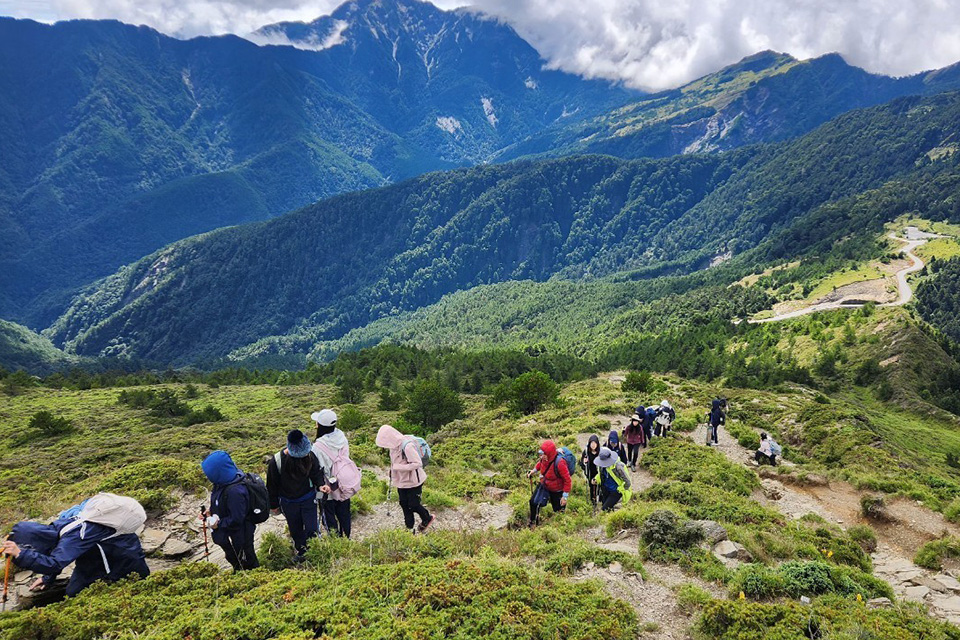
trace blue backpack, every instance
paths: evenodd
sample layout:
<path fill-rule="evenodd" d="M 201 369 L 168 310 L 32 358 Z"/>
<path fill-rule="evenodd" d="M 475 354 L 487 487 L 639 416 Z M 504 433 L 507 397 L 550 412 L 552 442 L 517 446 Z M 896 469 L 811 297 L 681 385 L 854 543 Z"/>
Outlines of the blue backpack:
<path fill-rule="evenodd" d="M 559 447 L 557 450 L 557 455 L 554 461 L 554 465 L 556 465 L 558 459 L 565 460 L 569 474 L 573 477 L 576 466 L 576 460 L 574 455 L 568 447 Z M 557 471 L 558 477 L 560 473 Z"/>

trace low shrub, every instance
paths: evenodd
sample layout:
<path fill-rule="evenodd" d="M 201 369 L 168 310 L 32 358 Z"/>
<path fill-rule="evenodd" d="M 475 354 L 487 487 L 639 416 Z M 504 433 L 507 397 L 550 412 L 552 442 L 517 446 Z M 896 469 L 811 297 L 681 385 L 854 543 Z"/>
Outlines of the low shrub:
<path fill-rule="evenodd" d="M 929 569 L 938 571 L 942 569 L 942 561 L 946 558 L 956 558 L 960 557 L 960 540 L 952 535 L 925 543 L 918 551 L 914 558 L 914 563 L 919 566 Z"/>
<path fill-rule="evenodd" d="M 891 521 L 893 519 L 887 510 L 886 502 L 883 496 L 873 495 L 865 495 L 860 498 L 861 512 L 864 517 L 870 519 L 883 522 Z"/>
<path fill-rule="evenodd" d="M 650 373 L 646 371 L 632 371 L 627 373 L 624 380 L 621 384 L 621 390 L 628 393 L 634 392 L 637 393 L 645 393 L 650 391 L 653 379 Z"/>
<path fill-rule="evenodd" d="M 757 563 L 743 565 L 735 572 L 728 585 L 730 597 L 737 597 L 741 592 L 747 597 L 757 600 L 766 600 L 785 596 L 796 598 L 803 596 L 816 596 L 828 593 L 835 593 L 850 596 L 860 594 L 861 598 L 885 597 L 893 599 L 893 591 L 889 584 L 854 567 L 839 566 L 820 561 L 788 561 L 774 568 Z"/>
<path fill-rule="evenodd" d="M 877 548 L 877 538 L 873 529 L 866 525 L 855 525 L 847 530 L 848 536 L 855 542 L 860 545 L 864 552 L 869 553 L 875 552 Z"/>
<path fill-rule="evenodd" d="M 163 458 L 131 464 L 113 472 L 98 485 L 97 491 L 107 491 L 132 497 L 138 500 L 146 510 L 162 510 L 172 506 L 175 500 L 171 493 L 174 488 L 190 492 L 199 492 L 207 487 L 208 483 L 203 475 L 199 464 L 170 458 Z"/>
<path fill-rule="evenodd" d="M 637 638 L 639 627 L 635 612 L 612 598 L 594 581 L 573 582 L 518 563 L 489 558 L 449 559 L 423 557 L 416 560 L 385 564 L 350 563 L 333 574 L 323 571 L 253 571 L 223 573 L 210 563 L 189 564 L 139 580 L 90 587 L 83 595 L 55 606 L 10 614 L 0 622 L 0 637 L 4 640 L 38 640 L 42 638 L 149 637 L 158 640 L 181 640 L 185 638 L 352 638 L 363 639 L 411 637 L 415 633 L 424 637 L 599 638 L 624 640 Z M 363 549 L 361 543 L 345 543 Z"/>
<path fill-rule="evenodd" d="M 698 586 L 688 583 L 684 583 L 675 588 L 678 606 L 689 615 L 702 608 L 712 600 L 712 596 L 707 592 Z"/>
<path fill-rule="evenodd" d="M 667 510 L 658 510 L 648 516 L 641 527 L 641 538 L 646 547 L 647 554 L 652 557 L 656 557 L 657 553 L 667 549 L 684 550 L 694 546 L 703 539 L 703 531 L 699 526 L 687 521 L 683 521 L 674 512 Z"/>

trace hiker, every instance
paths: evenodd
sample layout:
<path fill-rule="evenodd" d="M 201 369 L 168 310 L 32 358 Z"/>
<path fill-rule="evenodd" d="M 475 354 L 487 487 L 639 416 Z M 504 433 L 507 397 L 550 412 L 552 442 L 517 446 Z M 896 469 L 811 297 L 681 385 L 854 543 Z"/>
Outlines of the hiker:
<path fill-rule="evenodd" d="M 331 409 L 325 409 L 310 414 L 317 427 L 317 436 L 312 448 L 323 469 L 325 478 L 332 491 L 321 498 L 321 520 L 329 533 L 349 538 L 351 534 L 351 497 L 359 491 L 361 477 L 359 469 L 349 457 L 349 446 L 346 436 L 337 426 L 337 414 Z"/>
<path fill-rule="evenodd" d="M 707 440 L 707 444 L 718 444 L 718 427 L 725 424 L 725 417 L 726 399 L 722 398 L 717 398 L 712 401 L 712 405 L 709 417 L 709 430 Z"/>
<path fill-rule="evenodd" d="M 631 416 L 630 421 L 623 431 L 623 439 L 625 440 L 627 449 L 625 462 L 630 465 L 632 471 L 636 471 L 636 464 L 641 446 L 646 447 L 647 443 L 647 437 L 640 417 L 637 413 Z"/>
<path fill-rule="evenodd" d="M 247 488 L 243 483 L 244 475 L 237 467 L 228 453 L 222 450 L 216 450 L 209 455 L 201 462 L 201 467 L 206 477 L 213 485 L 211 493 L 209 514 L 205 523 L 212 529 L 212 541 L 223 549 L 226 558 L 235 571 L 258 568 L 259 564 L 254 545 L 254 534 L 256 525 L 247 517 L 251 499 Z"/>
<path fill-rule="evenodd" d="M 625 504 L 629 501 L 632 495 L 631 489 L 631 482 L 624 463 L 608 448 L 602 447 L 596 461 L 599 471 L 595 479 L 599 486 L 603 511 L 612 511 L 622 497 Z"/>
<path fill-rule="evenodd" d="M 644 411 L 640 414 L 647 443 L 652 441 L 654 427 L 656 418 L 658 414 L 658 407 L 654 406 L 644 408 L 640 408 Z"/>
<path fill-rule="evenodd" d="M 601 447 L 599 438 L 596 434 L 589 437 L 587 448 L 582 452 L 580 465 L 583 470 L 589 486 L 591 503 L 596 505 L 598 500 L 598 486 L 594 479 L 598 471 L 594 461 L 599 452 Z"/>
<path fill-rule="evenodd" d="M 761 432 L 761 440 L 759 449 L 755 453 L 755 460 L 758 465 L 768 464 L 771 466 L 776 466 L 776 454 L 774 450 L 775 443 L 765 432 Z"/>
<path fill-rule="evenodd" d="M 71 562 L 77 563 L 66 587 L 66 596 L 74 596 L 95 581 L 115 582 L 134 573 L 146 578 L 150 573 L 140 541 L 135 531 L 142 527 L 147 517 L 142 507 L 134 499 L 101 492 L 87 501 L 77 515 L 59 518 L 49 525 L 26 521 L 15 524 L 8 540 L 3 543 L 2 550 L 14 558 L 18 567 L 43 575 L 30 585 L 32 592 L 47 589 Z"/>
<path fill-rule="evenodd" d="M 552 440 L 544 440 L 539 451 L 539 459 L 534 468 L 527 473 L 527 477 L 531 477 L 535 474 L 539 473 L 542 489 L 538 488 L 540 494 L 544 491 L 548 494 L 547 500 L 555 512 L 564 512 L 572 485 L 572 478 L 565 460 L 559 456 L 557 448 Z M 530 526 L 534 526 L 537 521 L 540 508 L 546 504 L 539 503 L 536 491 L 530 501 Z"/>
<path fill-rule="evenodd" d="M 317 502 L 317 492 L 330 493 L 330 487 L 326 485 L 323 470 L 316 455 L 311 451 L 311 444 L 307 436 L 295 428 L 287 434 L 287 446 L 271 458 L 268 464 L 267 481 L 271 512 L 276 515 L 282 512 L 287 522 L 299 562 L 305 558 L 308 538 L 319 537 L 319 524 Z"/>
<path fill-rule="evenodd" d="M 415 439 L 405 436 L 390 425 L 381 425 L 375 441 L 378 446 L 389 450 L 391 462 L 390 481 L 397 488 L 398 498 L 403 514 L 406 528 L 413 533 L 424 533 L 436 518 L 421 504 L 423 485 L 427 476 L 423 466 L 421 455 Z M 420 525 L 415 529 L 415 514 L 420 516 Z"/>
<path fill-rule="evenodd" d="M 608 440 L 602 445 L 610 449 L 625 463 L 627 462 L 627 454 L 625 446 L 621 445 L 619 435 L 615 430 L 611 430 L 608 435 Z"/>
<path fill-rule="evenodd" d="M 655 419 L 654 432 L 658 437 L 665 437 L 669 431 L 676 416 L 676 414 L 672 406 L 667 400 L 663 400 L 658 408 L 657 415 Z"/>

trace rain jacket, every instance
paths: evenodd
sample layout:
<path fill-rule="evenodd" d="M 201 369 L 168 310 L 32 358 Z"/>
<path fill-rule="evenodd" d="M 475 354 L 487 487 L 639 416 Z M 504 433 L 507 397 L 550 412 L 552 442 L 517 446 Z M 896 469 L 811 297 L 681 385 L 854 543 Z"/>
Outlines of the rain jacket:
<path fill-rule="evenodd" d="M 557 448 L 551 440 L 546 440 L 541 445 L 541 449 L 546 455 L 546 459 L 538 461 L 535 468 L 543 477 L 543 483 L 549 492 L 562 492 L 568 495 L 572 486 L 572 479 L 564 459 L 557 460 Z"/>
<path fill-rule="evenodd" d="M 615 430 L 609 431 L 607 442 L 602 446 L 605 446 L 618 455 L 622 462 L 626 463 L 627 459 L 627 456 L 625 447 L 621 446 L 619 436 Z"/>
<path fill-rule="evenodd" d="M 73 596 L 97 580 L 115 582 L 135 572 L 144 578 L 150 574 L 138 536 L 132 533 L 113 537 L 115 529 L 87 521 L 73 528 L 60 537 L 60 531 L 73 522 L 74 518 L 62 518 L 49 525 L 30 522 L 20 522 L 12 529 L 11 538 L 22 549 L 16 561 L 18 566 L 44 575 L 44 581 L 48 583 L 57 577 L 70 563 L 75 562 L 75 568 L 67 586 L 66 595 Z"/>
<path fill-rule="evenodd" d="M 628 503 L 632 495 L 630 479 L 623 462 L 618 460 L 614 466 L 600 469 L 594 480 L 608 491 L 617 491 L 621 494 L 624 504 Z"/>
<path fill-rule="evenodd" d="M 325 478 L 323 470 L 315 454 L 311 452 L 307 454 L 306 458 L 309 462 L 309 466 L 304 462 L 305 458 L 292 458 L 285 447 L 280 453 L 280 468 L 278 468 L 276 456 L 270 458 L 267 471 L 267 484 L 271 509 L 278 509 L 282 500 L 285 503 L 295 503 L 316 500 L 317 489 L 325 484 Z"/>
<path fill-rule="evenodd" d="M 722 404 L 719 400 L 713 400 L 710 415 L 710 424 L 713 426 L 717 426 L 725 424 L 725 415 Z"/>
<path fill-rule="evenodd" d="M 623 432 L 623 436 L 626 443 L 630 445 L 645 444 L 647 440 L 643 423 L 641 422 L 634 425 L 633 421 L 630 421 L 625 428 Z"/>
<path fill-rule="evenodd" d="M 242 483 L 243 475 L 225 451 L 214 451 L 202 462 L 201 467 L 208 480 L 214 485 L 211 494 L 210 513 L 221 517 L 216 529 L 212 531 L 213 542 L 222 546 L 228 543 L 228 536 L 234 536 L 233 545 L 239 540 L 246 540 L 248 536 L 252 539 L 256 525 L 248 520 L 249 498 L 247 489 Z"/>
<path fill-rule="evenodd" d="M 581 458 L 581 467 L 584 471 L 586 478 L 591 478 L 596 475 L 598 469 L 594 463 L 595 459 L 599 453 L 600 445 L 599 437 L 596 435 L 591 435 L 587 446 L 582 453 Z M 594 442 L 596 442 L 597 446 L 597 450 L 595 453 L 590 451 L 590 443 Z"/>
<path fill-rule="evenodd" d="M 399 489 L 413 488 L 421 485 L 425 482 L 427 475 L 423 467 L 418 447 L 413 439 L 409 439 L 404 448 L 400 449 L 406 437 L 390 425 L 382 425 L 379 430 L 375 441 L 378 446 L 389 450 L 391 461 L 391 480 L 394 486 Z"/>

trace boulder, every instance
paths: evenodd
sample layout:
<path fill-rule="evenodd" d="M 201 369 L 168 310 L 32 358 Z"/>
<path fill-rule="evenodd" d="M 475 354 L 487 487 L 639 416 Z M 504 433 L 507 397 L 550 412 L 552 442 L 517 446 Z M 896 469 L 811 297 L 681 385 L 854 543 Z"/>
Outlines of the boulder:
<path fill-rule="evenodd" d="M 738 543 L 728 540 L 723 540 L 715 545 L 713 549 L 713 554 L 721 560 L 726 559 L 731 559 L 746 562 L 752 561 L 752 556 L 746 548 Z"/>
<path fill-rule="evenodd" d="M 169 532 L 160 529 L 146 528 L 141 535 L 141 543 L 144 553 L 151 554 L 161 547 L 167 540 L 170 536 Z"/>
<path fill-rule="evenodd" d="M 623 573 L 623 568 L 620 562 L 614 562 L 609 565 L 608 570 L 611 574 L 619 574 Z"/>
<path fill-rule="evenodd" d="M 193 546 L 190 544 L 181 540 L 171 538 L 164 542 L 160 550 L 161 555 L 165 557 L 172 558 L 180 557 L 188 554 L 193 551 Z"/>
<path fill-rule="evenodd" d="M 763 482 L 761 485 L 764 496 L 768 499 L 774 501 L 780 500 L 782 497 L 782 492 L 773 482 Z"/>
<path fill-rule="evenodd" d="M 960 591 L 960 583 L 954 578 L 945 574 L 936 574 L 932 579 L 950 591 Z"/>
<path fill-rule="evenodd" d="M 883 608 L 892 606 L 892 601 L 885 597 L 880 597 L 878 598 L 874 598 L 867 601 L 867 606 L 872 609 Z"/>
<path fill-rule="evenodd" d="M 727 540 L 728 535 L 726 529 L 721 525 L 715 521 L 709 520 L 694 520 L 690 523 L 699 527 L 704 535 L 704 539 L 712 546 L 722 541 Z"/>
<path fill-rule="evenodd" d="M 924 586 L 935 592 L 944 593 L 948 592 L 948 590 L 944 585 L 930 577 L 925 575 L 923 575 L 910 579 L 909 582 L 918 586 Z"/>

